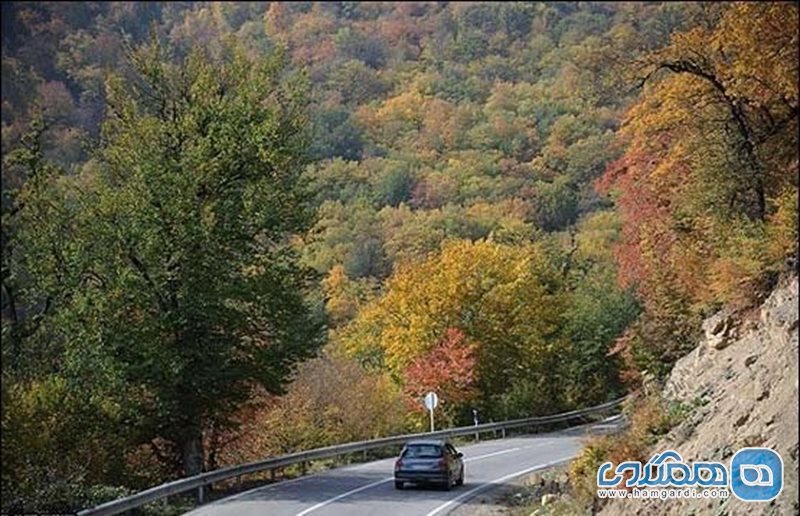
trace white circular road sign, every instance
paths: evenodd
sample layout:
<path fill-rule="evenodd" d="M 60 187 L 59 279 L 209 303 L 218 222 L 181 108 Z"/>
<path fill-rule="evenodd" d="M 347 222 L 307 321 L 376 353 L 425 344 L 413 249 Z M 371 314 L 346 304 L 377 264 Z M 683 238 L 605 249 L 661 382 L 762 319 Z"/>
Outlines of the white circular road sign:
<path fill-rule="evenodd" d="M 430 411 L 434 410 L 438 404 L 438 397 L 435 392 L 432 391 L 427 393 L 424 399 L 424 403 L 427 409 Z"/>

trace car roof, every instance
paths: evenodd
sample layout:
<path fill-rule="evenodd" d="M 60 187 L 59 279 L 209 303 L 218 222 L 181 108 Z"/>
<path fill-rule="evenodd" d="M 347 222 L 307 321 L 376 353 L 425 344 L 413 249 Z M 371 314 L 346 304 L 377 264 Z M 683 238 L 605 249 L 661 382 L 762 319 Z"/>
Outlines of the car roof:
<path fill-rule="evenodd" d="M 449 443 L 448 441 L 439 439 L 440 440 L 430 439 L 417 439 L 406 442 L 406 446 L 425 445 L 435 445 L 442 446 Z"/>

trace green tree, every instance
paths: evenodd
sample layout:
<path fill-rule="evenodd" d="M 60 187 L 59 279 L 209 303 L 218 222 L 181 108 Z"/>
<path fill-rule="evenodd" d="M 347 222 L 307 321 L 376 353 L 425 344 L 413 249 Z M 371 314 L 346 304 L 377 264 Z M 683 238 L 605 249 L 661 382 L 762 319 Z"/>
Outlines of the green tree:
<path fill-rule="evenodd" d="M 92 354 L 92 345 L 77 346 L 67 340 L 65 307 L 75 299 L 75 295 L 99 279 L 90 268 L 75 273 L 78 227 L 76 223 L 80 211 L 75 179 L 43 158 L 42 142 L 50 128 L 36 117 L 18 147 L 5 157 L 3 169 L 26 179 L 21 185 L 6 183 L 10 188 L 4 189 L 2 239 L 2 344 L 3 510 L 20 511 L 70 512 L 76 508 L 98 503 L 117 493 L 111 484 L 141 485 L 140 481 L 158 481 L 164 473 L 141 464 L 135 468 L 128 468 L 126 455 L 134 449 L 131 424 L 137 417 L 134 403 L 125 403 L 125 394 L 136 394 Z M 73 366 L 78 362 L 85 366 L 79 371 Z"/>
<path fill-rule="evenodd" d="M 162 437 L 181 455 L 183 474 L 195 474 L 203 467 L 202 430 L 207 424 L 225 422 L 233 407 L 246 398 L 251 381 L 277 393 L 293 362 L 307 355 L 315 343 L 316 330 L 303 297 L 308 278 L 288 244 L 288 237 L 306 227 L 309 215 L 297 186 L 305 144 L 306 85 L 302 77 L 289 70 L 285 59 L 278 54 L 254 63 L 232 44 L 215 63 L 195 53 L 178 65 L 170 64 L 158 43 L 152 43 L 134 54 L 132 61 L 139 77 L 129 88 L 114 77 L 109 82 L 109 117 L 104 127 L 105 144 L 98 157 L 98 182 L 88 236 L 100 252 L 91 260 L 108 284 L 86 295 L 94 303 L 102 347 L 114 352 L 127 380 L 144 384 L 150 398 L 148 437 Z"/>
<path fill-rule="evenodd" d="M 108 371 L 129 388 L 120 393 L 137 405 L 137 440 L 142 443 L 162 442 L 159 455 L 182 474 L 193 475 L 204 469 L 203 431 L 210 426 L 226 426 L 235 407 L 246 399 L 254 383 L 277 393 L 295 361 L 310 354 L 319 334 L 303 295 L 311 276 L 298 265 L 288 239 L 310 222 L 306 202 L 297 187 L 305 145 L 306 86 L 303 78 L 290 70 L 281 54 L 254 63 L 232 43 L 213 61 L 196 52 L 175 64 L 156 40 L 131 54 L 132 78 L 110 77 L 107 83 L 108 117 L 104 125 L 102 146 L 77 180 L 71 202 L 77 206 L 70 240 L 55 240 L 60 261 L 54 266 L 35 265 L 27 272 L 64 284 L 71 294 L 53 309 L 59 324 L 57 340 L 65 343 L 64 369 L 78 379 L 97 375 L 96 367 Z M 31 224 L 23 230 L 33 235 L 41 230 Z"/>
<path fill-rule="evenodd" d="M 565 329 L 570 348 L 566 355 L 568 372 L 564 386 L 569 404 L 575 406 L 587 406 L 603 402 L 620 392 L 617 363 L 608 356 L 611 346 L 638 314 L 638 306 L 632 291 L 623 291 L 614 287 L 614 268 L 593 267 L 577 281 L 576 288 L 570 292 Z"/>

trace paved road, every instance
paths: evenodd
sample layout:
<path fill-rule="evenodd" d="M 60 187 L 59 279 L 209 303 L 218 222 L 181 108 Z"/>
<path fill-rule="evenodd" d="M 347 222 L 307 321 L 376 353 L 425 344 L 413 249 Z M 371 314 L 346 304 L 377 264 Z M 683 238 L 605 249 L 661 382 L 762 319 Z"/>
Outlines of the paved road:
<path fill-rule="evenodd" d="M 605 424 L 556 433 L 489 441 L 459 448 L 465 455 L 465 484 L 448 492 L 440 489 L 407 487 L 403 490 L 395 490 L 392 477 L 394 458 L 331 470 L 312 475 L 251 490 L 207 505 L 188 513 L 192 516 L 375 516 L 413 515 L 424 516 L 441 516 L 466 503 L 478 493 L 530 472 L 546 468 L 575 456 L 579 450 L 582 438 L 586 431 L 604 429 L 610 426 Z"/>

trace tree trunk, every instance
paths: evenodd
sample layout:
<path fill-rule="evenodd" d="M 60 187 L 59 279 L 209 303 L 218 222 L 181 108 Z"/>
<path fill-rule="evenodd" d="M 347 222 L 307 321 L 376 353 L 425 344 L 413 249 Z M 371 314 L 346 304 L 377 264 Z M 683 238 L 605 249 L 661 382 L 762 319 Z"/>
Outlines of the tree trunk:
<path fill-rule="evenodd" d="M 183 470 L 184 476 L 193 476 L 202 473 L 204 461 L 204 452 L 203 447 L 202 434 L 198 428 L 194 428 L 187 435 L 181 443 L 181 447 Z"/>
<path fill-rule="evenodd" d="M 218 453 L 221 447 L 220 431 L 216 425 L 212 424 L 210 429 L 208 443 L 208 456 L 207 467 L 208 471 L 212 471 L 218 468 L 218 463 L 217 461 Z"/>

